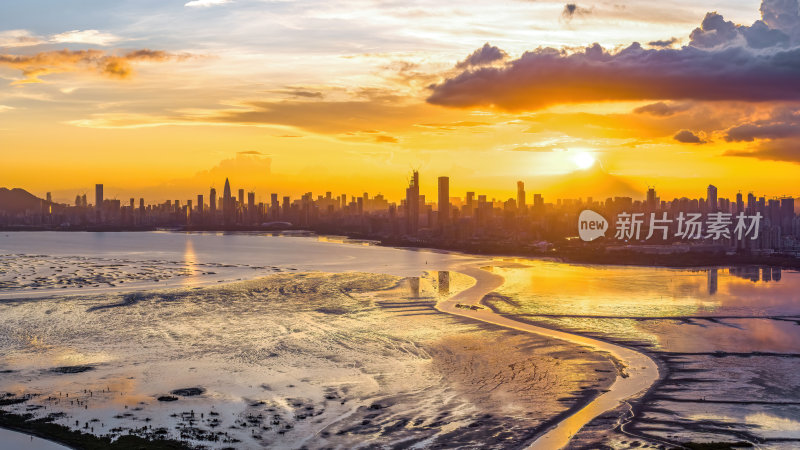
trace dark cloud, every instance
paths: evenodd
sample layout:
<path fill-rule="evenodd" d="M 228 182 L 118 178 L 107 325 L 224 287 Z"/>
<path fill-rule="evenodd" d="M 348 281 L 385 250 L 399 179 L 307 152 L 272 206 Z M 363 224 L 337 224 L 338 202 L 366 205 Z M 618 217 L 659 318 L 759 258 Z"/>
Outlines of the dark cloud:
<path fill-rule="evenodd" d="M 484 66 L 495 62 L 505 60 L 509 55 L 504 51 L 495 46 L 491 46 L 489 43 L 485 43 L 484 46 L 476 50 L 465 59 L 456 65 L 457 68 L 464 69 L 471 67 L 475 67 Z"/>
<path fill-rule="evenodd" d="M 790 37 L 792 44 L 796 44 L 800 38 L 800 11 L 797 0 L 763 0 L 760 9 L 763 23 L 770 29 L 778 30 Z"/>
<path fill-rule="evenodd" d="M 682 130 L 675 134 L 673 138 L 677 141 L 683 143 L 702 144 L 707 142 L 703 140 L 697 135 L 689 130 Z"/>
<path fill-rule="evenodd" d="M 726 45 L 739 45 L 744 44 L 749 47 L 757 49 L 762 49 L 775 46 L 787 46 L 791 40 L 790 36 L 780 29 L 770 27 L 765 21 L 759 20 L 748 26 L 737 25 L 730 21 L 725 21 L 723 17 L 715 12 L 709 12 L 705 17 L 700 27 L 693 30 L 690 36 L 690 45 L 702 48 L 711 48 Z"/>
<path fill-rule="evenodd" d="M 744 157 L 753 158 L 763 160 L 792 162 L 800 165 L 800 139 L 794 138 L 785 140 L 779 142 L 775 141 L 764 142 L 751 149 L 743 150 L 729 150 L 723 153 L 723 156 Z"/>
<path fill-rule="evenodd" d="M 745 101 L 800 100 L 800 47 L 793 47 L 790 30 L 796 23 L 798 0 L 765 0 L 762 9 L 770 11 L 769 16 L 749 27 L 737 26 L 716 13 L 707 14 L 701 26 L 692 32 L 690 45 L 679 48 L 644 49 L 637 42 L 617 52 L 611 52 L 596 44 L 574 53 L 552 48 L 537 48 L 499 67 L 485 67 L 464 71 L 431 86 L 432 92 L 427 101 L 433 104 L 454 107 L 494 107 L 511 111 L 535 110 L 552 104 L 603 101 L 654 100 Z"/>
<path fill-rule="evenodd" d="M 745 120 L 725 130 L 724 140 L 728 142 L 754 142 L 752 146 L 746 149 L 729 150 L 723 154 L 729 156 L 748 157 L 765 160 L 786 161 L 800 163 L 800 106 L 779 106 L 770 111 L 766 118 L 761 112 L 755 115 L 760 119 L 754 120 Z"/>
<path fill-rule="evenodd" d="M 561 16 L 562 20 L 569 22 L 576 16 L 581 16 L 590 14 L 592 10 L 585 8 L 581 7 L 574 3 L 567 3 L 562 11 Z"/>
<path fill-rule="evenodd" d="M 736 126 L 729 129 L 724 139 L 729 142 L 751 142 L 757 139 L 778 139 L 800 135 L 800 128 L 797 124 L 779 123 L 771 124 L 745 124 Z"/>
<path fill-rule="evenodd" d="M 294 97 L 317 98 L 322 98 L 323 96 L 322 92 L 317 91 L 299 90 L 291 90 L 286 93 Z"/>
<path fill-rule="evenodd" d="M 670 47 L 676 44 L 681 40 L 676 37 L 672 37 L 672 38 L 665 40 L 659 40 L 648 42 L 648 46 L 655 47 L 663 48 L 666 47 Z"/>
<path fill-rule="evenodd" d="M 142 49 L 120 54 L 107 52 L 99 50 L 71 50 L 49 51 L 28 55 L 18 55 L 0 54 L 0 65 L 9 66 L 20 70 L 26 78 L 18 82 L 41 82 L 40 77 L 48 74 L 70 72 L 89 72 L 117 78 L 127 78 L 133 73 L 132 63 L 141 61 L 160 62 L 175 59 L 184 59 L 190 55 L 177 55 L 157 50 Z"/>
<path fill-rule="evenodd" d="M 787 46 L 790 41 L 790 37 L 786 34 L 779 30 L 769 28 L 764 21 L 759 20 L 749 27 L 739 27 L 739 31 L 744 37 L 748 45 L 753 48 L 760 49 L 777 46 Z"/>
<path fill-rule="evenodd" d="M 758 139 L 774 140 L 795 137 L 800 138 L 800 111 L 790 108 L 776 108 L 768 118 L 740 124 L 728 129 L 725 136 L 726 142 L 751 142 Z"/>
<path fill-rule="evenodd" d="M 672 103 L 659 102 L 651 104 L 633 109 L 634 113 L 641 114 L 649 114 L 654 116 L 665 117 L 673 115 L 687 110 L 691 108 L 691 105 L 687 103 Z"/>
<path fill-rule="evenodd" d="M 700 27 L 693 30 L 690 35 L 690 45 L 702 48 L 710 48 L 729 43 L 737 39 L 740 35 L 736 25 L 732 22 L 724 20 L 724 17 L 715 12 L 709 12 L 706 15 Z"/>
<path fill-rule="evenodd" d="M 428 101 L 433 104 L 455 107 L 479 107 L 492 106 L 513 111 L 538 109 L 552 104 L 617 100 L 729 100 L 758 101 L 800 99 L 800 84 L 796 81 L 800 75 L 800 48 L 760 54 L 744 47 L 733 47 L 712 51 L 688 46 L 680 49 L 648 50 L 635 43 L 617 53 L 609 53 L 598 44 L 572 54 L 551 48 L 542 48 L 524 53 L 520 58 L 509 62 L 503 67 L 486 67 L 462 73 L 433 86 Z"/>

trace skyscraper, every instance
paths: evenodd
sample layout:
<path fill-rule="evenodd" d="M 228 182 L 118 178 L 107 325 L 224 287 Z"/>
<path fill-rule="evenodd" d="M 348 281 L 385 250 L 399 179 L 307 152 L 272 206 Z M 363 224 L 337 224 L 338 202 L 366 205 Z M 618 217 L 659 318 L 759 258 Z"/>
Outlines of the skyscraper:
<path fill-rule="evenodd" d="M 280 206 L 277 193 L 270 193 L 270 215 L 273 220 L 277 220 L 280 215 Z"/>
<path fill-rule="evenodd" d="M 209 216 L 210 214 L 209 222 L 212 223 L 214 222 L 217 208 L 217 197 L 216 188 L 210 188 L 209 201 Z"/>
<path fill-rule="evenodd" d="M 440 226 L 444 226 L 445 224 L 449 223 L 450 213 L 449 188 L 449 177 L 442 176 L 438 178 L 438 218 Z"/>
<path fill-rule="evenodd" d="M 223 199 L 226 200 L 230 198 L 231 198 L 231 190 L 229 180 L 226 178 L 224 186 L 223 195 Z M 225 207 L 223 204 L 223 208 Z"/>
<path fill-rule="evenodd" d="M 524 181 L 517 181 L 517 207 L 521 214 L 523 212 L 526 210 L 526 202 L 524 185 Z"/>
<path fill-rule="evenodd" d="M 95 209 L 99 211 L 100 210 L 101 210 L 103 205 L 104 197 L 103 188 L 104 190 L 103 184 L 96 184 L 95 193 Z"/>
<path fill-rule="evenodd" d="M 255 223 L 256 217 L 255 196 L 255 192 L 250 191 L 247 195 L 247 221 L 251 224 Z"/>
<path fill-rule="evenodd" d="M 466 215 L 471 217 L 474 213 L 475 205 L 475 192 L 470 191 L 466 193 Z"/>
<path fill-rule="evenodd" d="M 780 199 L 781 216 L 780 227 L 781 225 L 782 234 L 791 234 L 792 230 L 792 221 L 794 218 L 794 198 L 789 197 L 785 197 Z"/>
<path fill-rule="evenodd" d="M 537 212 L 541 212 L 541 211 L 544 207 L 544 205 L 543 198 L 541 194 L 534 194 L 534 204 L 533 206 L 536 211 Z"/>
<path fill-rule="evenodd" d="M 707 189 L 707 206 L 708 212 L 716 212 L 718 208 L 717 207 L 717 189 L 714 185 L 709 185 Z"/>
<path fill-rule="evenodd" d="M 226 177 L 223 193 L 223 219 L 225 224 L 228 225 L 230 224 L 233 217 L 233 199 L 231 195 L 231 190 L 229 181 Z"/>
<path fill-rule="evenodd" d="M 651 188 L 648 189 L 647 194 L 646 202 L 648 211 L 655 211 L 657 203 L 657 200 L 656 193 L 655 189 L 651 187 Z"/>
<path fill-rule="evenodd" d="M 419 176 L 418 171 L 414 170 L 411 179 L 409 182 L 409 186 L 406 190 L 406 210 L 407 232 L 411 235 L 415 235 L 417 232 L 419 220 Z"/>

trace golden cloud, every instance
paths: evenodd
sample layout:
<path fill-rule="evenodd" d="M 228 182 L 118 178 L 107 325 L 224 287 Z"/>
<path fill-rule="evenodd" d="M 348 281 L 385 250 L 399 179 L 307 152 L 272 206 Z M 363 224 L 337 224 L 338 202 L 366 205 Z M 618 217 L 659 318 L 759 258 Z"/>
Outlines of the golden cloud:
<path fill-rule="evenodd" d="M 50 74 L 72 72 L 92 73 L 115 78 L 128 78 L 133 72 L 132 64 L 136 62 L 160 62 L 185 59 L 189 56 L 185 54 L 179 55 L 157 50 L 144 49 L 131 51 L 122 54 L 112 53 L 100 50 L 66 50 L 47 51 L 29 55 L 20 55 L 0 54 L 0 65 L 12 67 L 21 71 L 25 78 L 14 82 L 15 84 L 26 83 L 37 83 L 42 82 L 40 77 Z"/>

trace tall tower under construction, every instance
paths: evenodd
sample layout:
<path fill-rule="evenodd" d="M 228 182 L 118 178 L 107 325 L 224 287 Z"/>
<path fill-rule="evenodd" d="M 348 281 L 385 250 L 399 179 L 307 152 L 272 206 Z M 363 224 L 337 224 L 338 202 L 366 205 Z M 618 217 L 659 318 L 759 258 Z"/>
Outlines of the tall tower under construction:
<path fill-rule="evenodd" d="M 406 190 L 406 211 L 407 233 L 410 235 L 416 235 L 418 230 L 419 218 L 419 205 L 420 201 L 419 190 L 419 174 L 417 170 L 413 171 L 409 186 Z"/>

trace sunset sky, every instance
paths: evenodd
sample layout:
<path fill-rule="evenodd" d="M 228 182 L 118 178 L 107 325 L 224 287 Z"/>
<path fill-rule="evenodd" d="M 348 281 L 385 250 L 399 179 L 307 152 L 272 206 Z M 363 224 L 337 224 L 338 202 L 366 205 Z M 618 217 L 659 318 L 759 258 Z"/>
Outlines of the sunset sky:
<path fill-rule="evenodd" d="M 103 182 L 108 197 L 185 198 L 221 186 L 228 175 L 234 188 L 255 189 L 261 199 L 269 193 L 382 193 L 398 201 L 411 168 L 421 170 L 423 193 L 434 196 L 436 175 L 450 175 L 452 196 L 473 190 L 503 199 L 513 196 L 517 179 L 525 181 L 529 192 L 543 192 L 546 196 L 605 197 L 604 188 L 587 191 L 593 183 L 634 194 L 654 185 L 663 199 L 703 196 L 709 182 L 719 186 L 720 196 L 734 197 L 737 191 L 800 196 L 800 20 L 797 0 L 654 1 L 590 1 L 575 3 L 525 0 L 441 2 L 414 0 L 116 0 L 30 0 L 0 2 L 0 186 L 25 188 L 38 195 L 53 191 L 56 200 L 67 201 Z"/>

